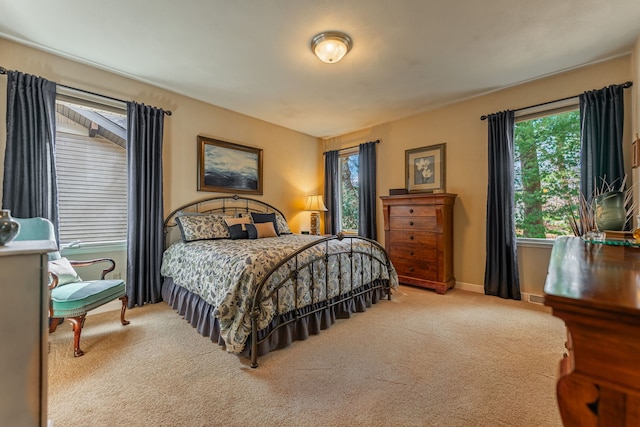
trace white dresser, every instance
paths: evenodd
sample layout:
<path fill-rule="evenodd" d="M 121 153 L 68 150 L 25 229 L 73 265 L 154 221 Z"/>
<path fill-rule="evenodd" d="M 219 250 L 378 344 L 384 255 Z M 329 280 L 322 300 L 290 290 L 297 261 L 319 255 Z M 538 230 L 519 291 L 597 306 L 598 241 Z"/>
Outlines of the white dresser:
<path fill-rule="evenodd" d="M 47 392 L 48 320 L 47 252 L 58 250 L 52 241 L 14 241 L 0 247 L 0 341 L 0 424 L 14 427 L 47 425 Z"/>

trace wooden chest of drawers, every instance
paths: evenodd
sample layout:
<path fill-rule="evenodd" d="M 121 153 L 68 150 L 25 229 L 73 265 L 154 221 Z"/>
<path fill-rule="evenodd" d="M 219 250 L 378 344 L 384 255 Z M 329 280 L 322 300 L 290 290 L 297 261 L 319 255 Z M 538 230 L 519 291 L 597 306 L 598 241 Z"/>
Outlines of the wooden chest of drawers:
<path fill-rule="evenodd" d="M 402 283 L 436 290 L 439 294 L 443 294 L 456 283 L 453 274 L 453 205 L 457 195 L 451 194 L 412 193 L 404 195 L 385 196 L 381 197 L 383 203 L 385 240 L 386 249 Z"/>

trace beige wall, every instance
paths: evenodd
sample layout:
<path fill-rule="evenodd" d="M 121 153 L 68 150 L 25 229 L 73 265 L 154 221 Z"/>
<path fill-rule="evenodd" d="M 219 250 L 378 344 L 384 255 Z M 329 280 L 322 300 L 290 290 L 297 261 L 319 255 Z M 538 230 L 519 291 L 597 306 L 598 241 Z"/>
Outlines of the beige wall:
<path fill-rule="evenodd" d="M 165 118 L 164 149 L 164 190 L 165 213 L 191 201 L 211 196 L 216 194 L 197 191 L 197 153 L 196 146 L 198 134 L 263 149 L 264 196 L 254 196 L 281 209 L 288 219 L 292 230 L 308 229 L 309 215 L 302 210 L 307 195 L 321 190 L 322 168 L 322 146 L 316 138 L 145 84 L 2 39 L 0 39 L 0 64 L 6 68 L 44 77 L 58 83 L 125 100 L 132 100 L 173 111 L 173 115 Z M 3 169 L 3 159 L 6 136 L 5 124 L 6 102 L 0 102 L 0 174 Z M 6 99 L 6 79 L 0 80 L 0 99 Z"/>
<path fill-rule="evenodd" d="M 446 142 L 446 191 L 458 194 L 454 210 L 454 273 L 459 284 L 482 285 L 484 280 L 485 248 L 485 226 L 487 171 L 487 132 L 486 121 L 481 121 L 480 116 L 507 109 L 516 109 L 575 95 L 585 91 L 631 80 L 630 55 L 617 59 L 502 90 L 480 97 L 400 120 L 325 141 L 325 149 L 336 149 L 371 140 L 380 139 L 377 191 L 379 195 L 387 195 L 389 188 L 405 188 L 404 175 L 405 150 Z M 537 248 L 521 247 L 519 251 L 521 274 L 521 288 L 523 292 L 541 295 L 548 263 L 549 248 Z M 625 134 L 626 150 L 630 148 L 631 118 L 630 112 L 627 116 Z M 378 204 L 378 234 L 383 241 L 382 205 Z"/>
<path fill-rule="evenodd" d="M 132 100 L 172 110 L 174 114 L 166 119 L 164 157 L 165 195 L 165 213 L 192 200 L 207 197 L 213 193 L 196 192 L 196 138 L 199 134 L 264 149 L 264 196 L 257 197 L 282 209 L 295 231 L 308 228 L 309 214 L 302 211 L 305 196 L 316 191 L 322 193 L 322 150 L 342 148 L 377 139 L 382 140 L 378 147 L 378 195 L 387 195 L 389 188 L 404 188 L 404 150 L 447 142 L 446 189 L 457 194 L 454 217 L 454 245 L 455 275 L 459 284 L 481 286 L 484 278 L 485 222 L 487 171 L 486 122 L 479 119 L 483 115 L 507 109 L 515 109 L 579 94 L 584 91 L 640 78 L 640 39 L 631 55 L 520 85 L 404 119 L 327 140 L 322 144 L 315 138 L 169 92 L 149 85 L 0 39 L 0 65 L 50 79 L 59 83 L 126 100 Z M 549 248 L 519 247 L 522 291 L 541 295 L 548 262 Z M 626 98 L 629 106 L 625 127 L 625 149 L 630 150 L 632 129 L 638 130 L 639 94 L 635 86 Z M 6 103 L 0 103 L 0 157 L 4 152 Z M 381 203 L 378 207 L 378 239 L 384 241 Z M 5 99 L 5 83 L 0 85 L 0 99 Z"/>

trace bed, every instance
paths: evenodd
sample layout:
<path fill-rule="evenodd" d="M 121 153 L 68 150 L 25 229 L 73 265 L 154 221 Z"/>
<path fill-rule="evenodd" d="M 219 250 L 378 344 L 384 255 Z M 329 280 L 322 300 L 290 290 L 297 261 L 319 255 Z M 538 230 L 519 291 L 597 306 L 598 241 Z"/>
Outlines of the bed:
<path fill-rule="evenodd" d="M 397 275 L 383 247 L 376 241 L 355 236 L 313 236 L 292 233 L 281 210 L 261 201 L 236 195 L 227 197 L 211 197 L 180 207 L 167 216 L 164 223 L 165 250 L 161 268 L 163 279 L 162 298 L 196 328 L 199 333 L 210 338 L 228 351 L 251 359 L 251 367 L 258 367 L 257 358 L 273 350 L 286 347 L 296 340 L 303 340 L 329 327 L 338 319 L 348 318 L 356 312 L 361 312 L 384 299 L 391 299 L 391 289 L 398 289 Z"/>

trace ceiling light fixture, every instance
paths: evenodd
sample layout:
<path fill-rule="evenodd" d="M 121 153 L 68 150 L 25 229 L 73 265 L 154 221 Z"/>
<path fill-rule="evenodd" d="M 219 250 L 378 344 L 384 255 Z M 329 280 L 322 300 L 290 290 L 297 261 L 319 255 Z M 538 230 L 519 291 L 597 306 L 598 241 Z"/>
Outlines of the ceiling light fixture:
<path fill-rule="evenodd" d="M 350 50 L 352 46 L 352 41 L 350 37 L 342 32 L 332 31 L 319 33 L 311 39 L 311 49 L 319 59 L 326 63 L 335 63 L 341 60 Z"/>

